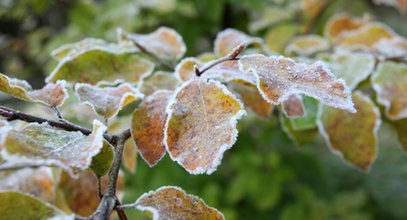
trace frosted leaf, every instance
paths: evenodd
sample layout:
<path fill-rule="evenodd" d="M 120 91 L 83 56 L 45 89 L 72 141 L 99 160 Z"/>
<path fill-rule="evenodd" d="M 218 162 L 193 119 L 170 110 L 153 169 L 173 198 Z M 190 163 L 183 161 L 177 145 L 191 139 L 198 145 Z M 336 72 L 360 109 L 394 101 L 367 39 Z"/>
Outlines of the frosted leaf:
<path fill-rule="evenodd" d="M 114 152 L 113 148 L 114 148 L 110 143 L 105 140 L 104 140 L 102 149 L 100 150 L 98 154 L 93 157 L 92 160 L 91 164 L 89 167 L 93 172 L 96 176 L 100 177 L 106 175 L 109 170 L 111 166 L 113 160 Z"/>
<path fill-rule="evenodd" d="M 319 104 L 319 102 L 313 98 L 309 97 L 302 97 L 302 101 L 306 114 L 305 116 L 301 117 L 293 118 L 289 118 L 288 120 L 290 124 L 290 127 L 295 131 L 302 131 L 316 128 L 317 127 L 316 122 L 317 113 Z"/>
<path fill-rule="evenodd" d="M 374 3 L 378 5 L 385 5 L 394 7 L 398 9 L 401 13 L 406 14 L 407 12 L 407 0 L 373 0 Z"/>
<path fill-rule="evenodd" d="M 132 124 L 131 128 L 132 136 L 135 142 L 141 157 L 145 160 L 150 167 L 155 166 L 162 158 L 165 154 L 165 147 L 163 142 L 165 125 L 167 115 L 166 114 L 166 107 L 174 92 L 162 90 L 163 91 L 158 91 L 144 99 L 140 105 L 135 110 L 133 113 Z"/>
<path fill-rule="evenodd" d="M 279 117 L 280 125 L 282 129 L 287 135 L 296 145 L 301 146 L 310 143 L 314 140 L 318 133 L 318 129 L 314 128 L 299 130 L 294 129 L 291 122 L 293 120 L 300 119 L 302 118 L 289 118 L 285 116 L 283 115 L 285 114 L 279 114 Z"/>
<path fill-rule="evenodd" d="M 338 36 L 336 40 L 336 44 L 346 47 L 353 48 L 364 48 L 373 46 L 376 43 L 383 39 L 390 39 L 395 37 L 396 35 L 389 27 L 381 23 L 373 22 L 365 25 L 357 29 L 350 31 L 345 32 Z"/>
<path fill-rule="evenodd" d="M 320 62 L 316 62 L 310 65 L 302 63 L 298 63 L 291 59 L 280 56 L 272 56 L 268 57 L 259 54 L 244 56 L 239 59 L 241 71 L 255 74 L 257 78 L 257 86 L 264 99 L 273 104 L 277 105 L 287 100 L 290 95 L 295 94 L 304 94 L 315 98 L 325 104 L 333 107 L 347 110 L 351 112 L 355 112 L 351 98 L 350 92 L 342 79 L 337 79 L 325 65 Z"/>
<path fill-rule="evenodd" d="M 229 28 L 218 33 L 216 38 L 214 42 L 214 52 L 219 56 L 225 56 L 232 52 L 234 48 L 244 43 L 247 45 L 252 45 L 252 44 L 260 48 L 264 47 L 263 46 L 263 41 L 261 38 L 249 36 L 242 32 L 235 29 Z"/>
<path fill-rule="evenodd" d="M 290 54 L 295 54 L 303 56 L 309 56 L 315 54 L 315 53 L 328 50 L 330 47 L 329 41 L 320 36 L 316 35 L 305 35 L 303 36 L 299 36 L 292 39 L 288 45 L 285 50 L 285 53 Z"/>
<path fill-rule="evenodd" d="M 181 82 L 173 73 L 161 71 L 157 71 L 155 74 L 142 82 L 141 81 L 140 90 L 141 92 L 146 95 L 150 95 L 159 90 L 169 90 L 173 91 L 174 90 L 178 87 Z"/>
<path fill-rule="evenodd" d="M 110 118 L 116 116 L 121 109 L 125 106 L 143 97 L 144 95 L 127 83 L 122 84 L 117 87 L 106 87 L 102 88 L 82 83 L 77 83 L 75 86 L 75 91 L 76 95 L 80 101 L 91 106 L 97 114 Z"/>
<path fill-rule="evenodd" d="M 227 61 L 219 64 L 215 66 L 207 71 L 203 73 L 201 77 L 205 79 L 214 79 L 221 82 L 225 82 L 238 81 L 245 83 L 254 84 L 256 84 L 256 78 L 253 74 L 247 73 L 240 71 L 238 62 L 236 61 Z"/>
<path fill-rule="evenodd" d="M 355 89 L 359 83 L 368 78 L 373 71 L 375 67 L 376 60 L 375 60 L 374 56 L 369 53 L 357 52 L 353 52 L 346 50 L 336 50 L 332 56 L 329 62 L 329 66 L 334 74 L 339 78 L 343 78 L 350 89 Z"/>
<path fill-rule="evenodd" d="M 123 32 L 122 37 L 118 39 L 121 40 L 121 39 L 125 41 L 132 40 L 136 42 L 145 48 L 149 52 L 155 55 L 161 59 L 175 61 L 180 59 L 184 55 L 186 51 L 186 47 L 184 42 L 181 36 L 174 30 L 170 28 L 166 27 L 160 27 L 155 31 L 149 34 L 132 34 Z"/>
<path fill-rule="evenodd" d="M 47 82 L 54 82 L 62 79 L 68 82 L 73 83 L 79 82 L 93 84 L 116 84 L 121 82 L 136 83 L 151 74 L 154 68 L 154 64 L 150 61 L 140 56 L 128 53 L 118 50 L 111 50 L 110 48 L 102 47 L 97 47 L 89 50 L 81 51 L 73 56 L 68 56 L 62 59 L 46 79 Z"/>
<path fill-rule="evenodd" d="M 365 172 L 368 172 L 377 155 L 377 133 L 381 123 L 379 110 L 369 98 L 360 92 L 354 92 L 353 98 L 357 112 L 354 114 L 341 110 L 321 105 L 317 121 L 318 127 L 320 132 L 325 139 L 332 152 L 338 155 L 355 167 Z"/>
<path fill-rule="evenodd" d="M 69 215 L 64 213 L 52 205 L 30 196 L 17 192 L 0 192 L 0 203 L 2 204 L 0 207 L 0 215 L 2 219 L 27 219 L 28 216 L 29 219 L 60 220 L 74 220 L 74 215 Z"/>
<path fill-rule="evenodd" d="M 299 95 L 294 94 L 289 96 L 286 101 L 282 102 L 282 111 L 285 115 L 286 116 L 290 118 L 295 118 L 302 117 L 306 116 L 305 108 L 302 99 L 303 98 Z"/>
<path fill-rule="evenodd" d="M 123 158 L 123 162 L 122 160 L 123 165 L 129 172 L 134 174 L 136 172 L 137 164 L 138 151 L 134 141 L 130 138 L 126 140 L 124 147 Z"/>
<path fill-rule="evenodd" d="M 179 187 L 169 186 L 165 186 L 157 189 L 144 194 L 134 203 L 134 207 L 142 211 L 147 211 L 152 212 L 154 220 L 165 220 L 169 219 L 174 220 L 192 219 L 199 220 L 223 220 L 224 218 L 223 214 L 214 208 L 207 206 L 203 200 L 195 196 L 187 193 Z"/>
<path fill-rule="evenodd" d="M 264 38 L 265 38 L 265 42 L 269 49 L 273 51 L 281 53 L 283 52 L 285 47 L 291 38 L 295 36 L 299 31 L 299 27 L 297 24 L 289 23 L 282 23 L 277 26 L 269 28 Z"/>
<path fill-rule="evenodd" d="M 65 173 L 61 173 L 60 181 L 58 187 L 62 192 L 63 197 L 66 202 L 66 204 L 72 212 L 82 216 L 90 216 L 97 208 L 100 202 L 100 199 L 98 195 L 97 184 L 97 177 L 90 171 L 87 170 L 79 172 L 78 178 L 74 179 Z M 117 184 L 117 194 L 120 200 L 123 193 L 123 186 L 124 182 L 123 175 L 120 171 Z M 108 182 L 108 175 L 101 178 L 102 193 L 105 190 Z"/>
<path fill-rule="evenodd" d="M 381 104 L 385 106 L 385 113 L 387 117 L 392 120 L 396 120 L 401 119 L 407 117 L 407 65 L 403 63 L 398 63 L 386 61 L 379 64 L 376 70 L 373 74 L 371 80 L 373 87 L 377 94 L 377 101 Z"/>
<path fill-rule="evenodd" d="M 236 126 L 237 122 L 245 112 L 242 105 L 225 86 L 216 81 L 207 81 L 200 78 L 196 78 L 186 82 L 176 90 L 173 99 L 170 100 L 166 110 L 167 116 L 166 127 L 164 137 L 164 143 L 168 152 L 172 159 L 176 161 L 188 171 L 193 174 L 198 174 L 205 173 L 210 174 L 215 171 L 221 160 L 225 151 L 233 146 L 236 140 L 237 134 Z"/>
<path fill-rule="evenodd" d="M 338 14 L 340 15 L 333 16 L 326 24 L 324 32 L 325 35 L 331 38 L 335 38 L 339 36 L 339 35 L 348 31 L 356 30 L 357 29 L 361 27 L 367 23 L 369 19 L 366 17 L 362 19 L 354 17 L 352 17 L 346 14 Z"/>
<path fill-rule="evenodd" d="M 229 82 L 229 88 L 233 91 L 237 93 L 237 95 L 244 104 L 245 108 L 246 107 L 258 115 L 264 118 L 269 118 L 274 108 L 273 105 L 264 100 L 262 96 L 259 92 L 255 85 L 238 83 L 231 82 L 230 84 Z"/>
<path fill-rule="evenodd" d="M 58 81 L 54 84 L 55 83 L 50 83 L 46 84 L 43 88 L 37 90 L 33 90 L 30 85 L 26 81 L 17 79 L 13 79 L 6 76 L 0 73 L 0 91 L 1 91 L 21 100 L 32 102 L 40 103 L 46 105 L 56 107 L 62 105 L 66 98 L 69 96 L 66 90 L 66 81 Z"/>
<path fill-rule="evenodd" d="M 127 48 L 123 46 L 116 44 L 110 43 L 102 39 L 90 38 L 86 38 L 77 42 L 63 45 L 56 49 L 51 52 L 51 56 L 55 59 L 59 61 L 60 61 L 67 57 L 71 57 L 72 58 L 86 51 L 92 50 L 100 48 L 104 50 L 115 51 L 119 53 L 126 52 L 136 52 L 137 50 L 132 49 L 128 47 Z"/>
<path fill-rule="evenodd" d="M 13 171 L 4 171 L 0 173 L 0 191 L 14 191 L 24 193 L 41 199 L 48 202 L 52 202 L 54 198 L 54 180 L 51 168 L 47 167 L 42 167 L 38 168 L 26 168 L 20 169 Z"/>
<path fill-rule="evenodd" d="M 399 37 L 395 37 L 397 38 L 387 39 L 382 39 L 373 45 L 373 50 L 374 50 L 385 58 L 391 59 L 398 58 L 404 58 L 404 61 L 407 61 L 407 41 L 405 38 Z"/>
<path fill-rule="evenodd" d="M 175 74 L 177 77 L 178 78 L 183 81 L 187 81 L 191 79 L 196 75 L 195 73 L 194 66 L 201 67 L 203 64 L 204 63 L 197 59 L 192 57 L 187 57 L 189 58 L 185 58 L 178 63 L 175 69 Z"/>
<path fill-rule="evenodd" d="M 42 162 L 42 164 L 54 165 L 60 167 L 69 172 L 71 176 L 75 176 L 75 170 L 85 170 L 90 166 L 93 156 L 98 154 L 103 145 L 103 135 L 107 128 L 100 122 L 95 120 L 93 123 L 93 129 L 90 135 L 86 136 L 79 132 L 73 132 L 62 130 L 52 127 L 45 123 L 44 124 L 32 123 L 28 124 L 19 130 L 10 130 L 5 139 L 3 145 L 5 152 L 2 153 L 3 158 L 9 161 L 34 162 Z"/>

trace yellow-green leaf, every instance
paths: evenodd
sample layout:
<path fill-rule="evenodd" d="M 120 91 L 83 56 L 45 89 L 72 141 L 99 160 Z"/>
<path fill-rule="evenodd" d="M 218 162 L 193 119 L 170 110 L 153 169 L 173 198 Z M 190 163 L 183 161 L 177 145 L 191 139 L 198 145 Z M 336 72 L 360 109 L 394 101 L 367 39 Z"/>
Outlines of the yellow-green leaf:
<path fill-rule="evenodd" d="M 377 155 L 377 133 L 381 123 L 379 110 L 369 98 L 360 92 L 354 92 L 353 98 L 357 112 L 353 114 L 346 111 L 325 106 L 320 108 L 317 123 L 320 132 L 325 139 L 332 152 L 339 155 L 345 160 L 357 168 L 365 172 L 368 172 Z"/>
<path fill-rule="evenodd" d="M 178 87 L 181 82 L 173 73 L 161 71 L 157 71 L 154 75 L 143 81 L 140 86 L 140 90 L 145 96 L 150 95 L 159 90 L 168 90 L 173 91 Z"/>
<path fill-rule="evenodd" d="M 330 47 L 329 41 L 320 36 L 316 35 L 305 35 L 303 36 L 299 36 L 292 39 L 288 45 L 285 50 L 285 53 L 292 55 L 293 54 L 304 56 L 310 56 L 318 52 L 327 51 Z"/>

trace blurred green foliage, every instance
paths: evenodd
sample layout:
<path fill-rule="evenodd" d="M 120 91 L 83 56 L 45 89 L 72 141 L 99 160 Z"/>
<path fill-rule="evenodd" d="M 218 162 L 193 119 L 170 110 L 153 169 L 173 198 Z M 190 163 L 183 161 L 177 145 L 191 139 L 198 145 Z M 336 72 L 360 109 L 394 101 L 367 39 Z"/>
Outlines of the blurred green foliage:
<path fill-rule="evenodd" d="M 166 156 L 155 168 L 149 168 L 142 160 L 138 160 L 138 167 L 135 174 L 126 173 L 126 191 L 124 203 L 132 202 L 144 192 L 166 185 L 178 185 L 190 193 L 202 197 L 208 205 L 217 208 L 225 214 L 227 219 L 279 219 L 286 220 L 309 219 L 361 220 L 368 219 L 407 219 L 407 156 L 396 139 L 395 132 L 384 123 L 380 131 L 379 155 L 369 174 L 363 174 L 346 165 L 337 157 L 330 152 L 321 138 L 304 146 L 298 147 L 282 132 L 278 117 L 274 116 L 265 121 L 254 117 L 249 117 L 239 124 L 240 132 L 238 140 L 232 149 L 227 152 L 220 168 L 212 175 L 191 175 Z M 117 26 L 129 32 L 147 33 L 161 26 L 172 27 L 182 35 L 188 47 L 187 56 L 196 55 L 203 52 L 212 50 L 212 43 L 216 33 L 227 27 L 233 27 L 245 31 L 268 10 L 280 11 L 289 0 L 276 0 L 272 1 L 254 0 L 233 1 L 229 0 L 127 0 L 0 0 L 0 71 L 14 77 L 26 79 L 36 87 L 42 86 L 44 77 L 48 74 L 55 64 L 49 56 L 50 51 L 61 45 L 88 37 L 97 37 L 114 41 Z M 368 12 L 378 20 L 387 24 L 401 35 L 407 36 L 406 15 L 401 14 L 395 9 L 382 6 L 375 6 L 369 0 L 332 0 L 311 28 L 312 33 L 321 34 L 325 23 L 332 15 L 344 12 L 360 16 Z M 272 35 L 275 29 L 287 29 L 294 34 L 298 32 L 302 17 L 281 14 L 250 34 L 263 37 Z M 142 213 L 135 210 L 128 212 L 130 219 L 142 219 L 147 217 Z M 289 36 L 277 36 L 280 43 L 286 43 L 281 38 Z"/>

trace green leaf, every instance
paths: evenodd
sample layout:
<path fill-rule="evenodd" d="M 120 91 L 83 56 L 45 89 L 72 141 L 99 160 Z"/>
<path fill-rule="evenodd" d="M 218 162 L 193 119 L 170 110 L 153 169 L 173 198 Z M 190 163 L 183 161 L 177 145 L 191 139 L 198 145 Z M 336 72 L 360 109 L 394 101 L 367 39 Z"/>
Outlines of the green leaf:
<path fill-rule="evenodd" d="M 99 153 L 92 158 L 92 161 L 89 167 L 94 173 L 97 177 L 101 177 L 105 175 L 109 170 L 112 162 L 113 160 L 113 146 L 108 143 L 108 142 L 104 140 L 102 149 L 101 149 Z"/>
<path fill-rule="evenodd" d="M 389 61 L 386 61 L 379 64 L 375 72 L 372 76 L 371 80 L 373 87 L 377 94 L 377 101 L 381 104 L 385 106 L 385 113 L 387 117 L 392 120 L 396 120 L 401 119 L 407 117 L 407 65 L 403 63 L 397 63 Z"/>
<path fill-rule="evenodd" d="M 289 118 L 283 115 L 284 114 L 279 114 L 279 116 L 280 124 L 283 130 L 287 135 L 296 145 L 301 146 L 312 142 L 315 138 L 319 131 L 315 128 L 311 128 L 304 130 L 295 130 L 292 125 L 291 122 L 293 120 L 297 120 L 301 118 L 294 118 L 296 119 Z"/>
<path fill-rule="evenodd" d="M 21 100 L 32 102 L 40 103 L 46 105 L 56 107 L 62 105 L 65 100 L 69 96 L 67 90 L 65 89 L 66 85 L 66 81 L 57 81 L 56 84 L 52 83 L 46 84 L 42 89 L 34 90 L 31 87 L 26 81 L 17 79 L 12 79 L 0 73 L 0 91 L 1 91 Z"/>
<path fill-rule="evenodd" d="M 321 105 L 317 122 L 320 133 L 325 139 L 332 152 L 342 157 L 353 166 L 365 172 L 368 172 L 377 155 L 377 133 L 381 123 L 379 110 L 369 98 L 360 92 L 354 92 L 353 98 L 357 112 L 353 114 L 345 111 Z"/>
<path fill-rule="evenodd" d="M 299 28 L 298 25 L 294 24 L 290 22 L 291 23 L 285 23 L 269 28 L 264 37 L 265 39 L 266 45 L 273 51 L 282 53 L 286 45 L 293 36 L 298 32 L 299 32 Z"/>
<path fill-rule="evenodd" d="M 42 165 L 52 165 L 60 167 L 67 171 L 71 176 L 75 176 L 75 169 L 83 170 L 87 169 L 91 163 L 92 157 L 99 153 L 103 146 L 103 135 L 107 128 L 100 122 L 96 120 L 93 123 L 93 131 L 88 137 L 80 132 L 72 132 L 59 129 L 52 127 L 45 123 L 41 124 L 35 123 L 31 123 L 18 130 L 13 129 L 9 131 L 4 139 L 3 148 L 6 151 L 3 155 L 5 160 L 16 162 L 20 161 L 40 163 Z"/>
<path fill-rule="evenodd" d="M 46 79 L 47 82 L 54 82 L 62 79 L 72 83 L 79 82 L 93 84 L 114 84 L 122 82 L 136 83 L 151 74 L 154 67 L 154 64 L 150 61 L 137 55 L 121 52 L 123 51 L 112 51 L 108 48 L 97 48 L 89 50 L 82 51 L 74 56 L 68 56 L 60 61 L 58 65 Z"/>
<path fill-rule="evenodd" d="M 289 118 L 290 126 L 293 130 L 297 131 L 301 131 L 311 129 L 313 129 L 317 127 L 316 122 L 317 115 L 319 103 L 316 99 L 309 97 L 304 96 L 306 97 L 302 97 L 302 99 L 304 107 L 306 114 L 304 117 L 293 118 Z"/>
<path fill-rule="evenodd" d="M 173 73 L 161 71 L 157 71 L 154 75 L 150 77 L 143 81 L 139 87 L 141 92 L 147 96 L 152 94 L 156 91 L 161 90 L 168 90 L 173 91 L 178 87 L 181 82 Z"/>
<path fill-rule="evenodd" d="M 43 220 L 52 219 L 71 220 L 75 219 L 73 215 L 68 215 L 59 210 L 55 207 L 49 204 L 43 202 L 30 196 L 26 195 L 16 192 L 0 192 L 0 203 L 2 204 L 0 207 L 0 214 L 1 218 L 6 219 L 11 219 L 27 220 L 34 219 Z"/>
<path fill-rule="evenodd" d="M 392 124 L 395 128 L 397 132 L 399 142 L 400 142 L 403 147 L 404 150 L 407 151 L 407 119 L 400 119 L 402 120 L 393 121 Z"/>

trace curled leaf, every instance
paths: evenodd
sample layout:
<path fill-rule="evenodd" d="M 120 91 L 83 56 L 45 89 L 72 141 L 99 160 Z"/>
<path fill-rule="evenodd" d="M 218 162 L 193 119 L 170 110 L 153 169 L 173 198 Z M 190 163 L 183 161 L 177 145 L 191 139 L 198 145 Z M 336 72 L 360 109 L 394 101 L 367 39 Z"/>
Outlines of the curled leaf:
<path fill-rule="evenodd" d="M 186 47 L 181 36 L 174 30 L 170 28 L 166 27 L 160 27 L 155 31 L 149 34 L 136 34 L 122 33 L 121 39 L 125 40 L 129 39 L 137 43 L 143 47 L 149 52 L 164 60 L 170 60 L 175 61 L 180 59 L 184 55 L 186 51 Z"/>
<path fill-rule="evenodd" d="M 183 81 L 187 81 L 191 79 L 196 75 L 194 67 L 196 66 L 198 67 L 204 65 L 202 64 L 204 63 L 197 59 L 192 57 L 187 57 L 189 58 L 185 58 L 179 62 L 175 69 L 175 74 L 177 77 L 178 78 Z"/>
<path fill-rule="evenodd" d="M 117 87 L 106 87 L 102 88 L 83 83 L 77 83 L 75 86 L 75 92 L 77 96 L 80 101 L 91 106 L 96 113 L 105 117 L 110 118 L 116 116 L 121 109 L 125 106 L 138 99 L 143 97 L 144 95 L 127 83 L 121 85 Z"/>
<path fill-rule="evenodd" d="M 282 102 L 282 111 L 287 117 L 291 118 L 295 118 L 302 117 L 306 116 L 305 108 L 303 103 L 302 98 L 300 95 L 290 95 L 286 101 Z"/>
<path fill-rule="evenodd" d="M 162 220 L 166 219 L 177 220 L 185 219 L 208 220 L 223 220 L 224 218 L 223 214 L 214 208 L 209 207 L 205 204 L 203 200 L 193 195 L 188 194 L 187 195 L 185 191 L 178 187 L 170 186 L 165 186 L 153 191 L 144 194 L 135 202 L 134 206 L 138 209 L 142 211 L 148 211 L 153 213 L 154 220 Z"/>
<path fill-rule="evenodd" d="M 82 51 L 73 57 L 69 56 L 63 58 L 52 72 L 46 79 L 47 82 L 54 82 L 58 80 L 65 80 L 68 82 L 74 83 L 79 82 L 93 84 L 116 84 L 122 82 L 136 83 L 151 74 L 154 67 L 154 64 L 150 61 L 137 55 L 135 55 L 121 51 L 112 50 L 108 48 L 103 47 Z"/>
<path fill-rule="evenodd" d="M 261 38 L 249 36 L 242 32 L 235 29 L 229 28 L 218 33 L 214 43 L 214 52 L 219 56 L 225 56 L 229 54 L 236 47 L 244 43 L 247 45 L 251 45 L 252 44 L 258 47 L 262 48 L 263 41 Z"/>
<path fill-rule="evenodd" d="M 357 112 L 353 114 L 345 111 L 328 107 L 321 107 L 318 117 L 317 123 L 320 132 L 325 139 L 332 152 L 344 158 L 348 162 L 363 171 L 368 172 L 377 155 L 377 133 L 381 123 L 379 110 L 369 98 L 360 92 L 354 92 L 353 98 Z"/>
<path fill-rule="evenodd" d="M 293 38 L 284 51 L 288 54 L 295 54 L 303 56 L 309 56 L 315 54 L 315 53 L 328 50 L 330 46 L 329 42 L 324 38 L 317 35 L 304 35 L 306 36 L 301 36 Z"/>
<path fill-rule="evenodd" d="M 10 161 L 33 162 L 41 162 L 45 165 L 54 165 L 62 168 L 75 177 L 75 169 L 84 170 L 91 165 L 92 157 L 99 153 L 103 145 L 103 135 L 107 128 L 100 122 L 95 120 L 93 123 L 93 129 L 91 134 L 87 136 L 79 132 L 73 132 L 62 130 L 52 127 L 47 124 L 29 123 L 20 130 L 10 130 L 5 138 L 3 145 L 4 147 L 3 158 Z"/>
<path fill-rule="evenodd" d="M 55 107 L 62 105 L 65 100 L 69 95 L 66 89 L 66 81 L 58 81 L 54 84 L 55 83 L 48 83 L 41 89 L 36 90 L 32 90 L 31 86 L 24 80 L 12 79 L 0 73 L 0 91 L 1 91 L 21 100 L 40 103 L 46 105 L 50 106 Z"/>
<path fill-rule="evenodd" d="M 163 142 L 166 117 L 166 108 L 170 98 L 172 97 L 173 92 L 169 91 L 158 91 L 153 94 L 145 98 L 139 106 L 133 113 L 132 124 L 131 129 L 133 138 L 135 142 L 141 157 L 147 162 L 150 167 L 156 165 L 162 158 L 165 154 L 165 147 Z"/>
<path fill-rule="evenodd" d="M 387 117 L 392 120 L 396 120 L 401 119 L 407 117 L 407 65 L 403 63 L 398 63 L 386 61 L 379 64 L 375 72 L 372 76 L 371 80 L 373 87 L 377 94 L 377 100 L 380 104 L 384 105 L 386 109 L 385 113 Z"/>
<path fill-rule="evenodd" d="M 44 219 L 53 220 L 57 219 L 62 220 L 74 220 L 74 215 L 68 215 L 64 213 L 55 207 L 49 204 L 37 199 L 30 196 L 26 195 L 16 192 L 0 192 L 0 203 L 2 204 L 0 207 L 0 214 L 1 218 L 6 219 L 27 219 L 28 216 L 31 219 Z"/>
<path fill-rule="evenodd" d="M 14 191 L 24 193 L 35 197 L 40 198 L 45 201 L 50 202 L 54 199 L 54 180 L 51 168 L 47 167 L 41 167 L 37 168 L 25 168 L 7 172 L 8 171 L 0 172 L 0 191 Z"/>
<path fill-rule="evenodd" d="M 210 174 L 215 171 L 217 166 L 220 164 L 223 153 L 235 143 L 237 134 L 236 124 L 238 119 L 245 113 L 243 106 L 226 87 L 216 81 L 207 81 L 203 79 L 197 78 L 186 82 L 180 87 L 175 92 L 174 98 L 170 100 L 166 111 L 168 115 L 164 137 L 164 141 L 166 148 L 172 159 L 176 161 L 188 171 L 193 174 L 205 173 Z"/>
<path fill-rule="evenodd" d="M 373 50 L 375 51 L 385 58 L 391 59 L 400 58 L 404 58 L 405 62 L 407 59 L 407 39 L 400 37 L 394 37 L 396 38 L 388 39 L 382 39 L 373 45 Z"/>
<path fill-rule="evenodd" d="M 159 90 L 170 90 L 172 91 L 176 89 L 181 82 L 175 75 L 169 72 L 157 71 L 155 74 L 142 82 L 141 83 L 140 90 L 143 94 L 148 95 L 150 95 Z"/>
<path fill-rule="evenodd" d="M 291 59 L 279 56 L 272 56 L 268 57 L 259 54 L 257 55 L 250 55 L 244 56 L 239 59 L 241 71 L 255 74 L 257 78 L 257 86 L 264 99 L 273 104 L 279 104 L 287 100 L 290 95 L 301 93 L 315 98 L 325 104 L 333 107 L 347 110 L 351 112 L 355 111 L 351 98 L 350 91 L 346 86 L 342 79 L 337 79 L 326 66 L 321 62 L 316 62 L 310 65 L 298 63 Z"/>

